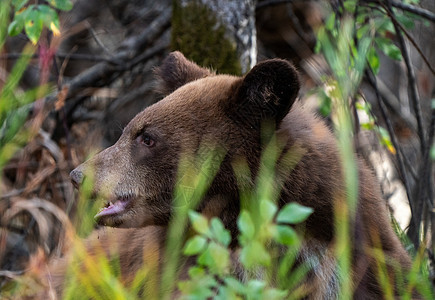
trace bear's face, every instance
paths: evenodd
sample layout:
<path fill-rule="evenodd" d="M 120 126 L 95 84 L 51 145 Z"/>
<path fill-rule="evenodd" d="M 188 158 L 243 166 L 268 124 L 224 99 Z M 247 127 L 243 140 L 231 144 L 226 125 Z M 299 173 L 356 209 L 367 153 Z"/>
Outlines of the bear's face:
<path fill-rule="evenodd" d="M 112 146 L 97 155 L 71 172 L 72 181 L 77 185 L 81 184 L 85 176 L 94 178 L 94 192 L 102 199 L 102 207 L 96 218 L 99 224 L 120 227 L 138 227 L 156 224 L 161 225 L 167 223 L 171 213 L 173 190 L 176 183 L 180 157 L 197 154 L 205 145 L 211 149 L 218 147 L 224 150 L 227 156 L 243 155 L 248 156 L 251 152 L 260 151 L 260 144 L 256 143 L 262 121 L 271 119 L 277 126 L 288 112 L 297 95 L 299 84 L 295 70 L 288 62 L 281 60 L 266 61 L 258 65 L 243 78 L 226 75 L 215 75 L 185 59 L 181 53 L 175 52 L 170 54 L 161 67 L 156 72 L 160 79 L 159 89 L 168 96 L 141 112 L 126 126 L 119 140 Z M 232 170 L 229 165 L 220 167 L 225 170 Z M 223 163 L 230 164 L 230 160 Z"/>

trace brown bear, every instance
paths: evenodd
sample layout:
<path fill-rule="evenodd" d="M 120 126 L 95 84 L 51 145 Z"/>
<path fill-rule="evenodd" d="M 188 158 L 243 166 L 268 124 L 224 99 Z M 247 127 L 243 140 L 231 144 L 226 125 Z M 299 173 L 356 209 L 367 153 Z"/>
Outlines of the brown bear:
<path fill-rule="evenodd" d="M 240 210 L 240 190 L 252 189 L 261 164 L 261 157 L 265 146 L 273 135 L 283 144 L 283 151 L 276 164 L 279 198 L 277 202 L 279 208 L 290 202 L 296 202 L 315 209 L 304 225 L 305 242 L 298 259 L 316 261 L 306 280 L 308 299 L 333 299 L 338 297 L 339 272 L 332 250 L 334 243 L 334 210 L 347 196 L 336 138 L 323 122 L 296 100 L 300 86 L 297 71 L 288 61 L 279 59 L 267 60 L 258 64 L 244 76 L 217 75 L 187 60 L 180 52 L 172 52 L 157 71 L 158 89 L 165 98 L 141 112 L 128 124 L 117 142 L 71 172 L 72 183 L 78 188 L 92 171 L 96 193 L 105 199 L 96 217 L 98 224 L 115 227 L 144 227 L 142 237 L 136 240 L 135 247 L 147 247 L 147 238 L 158 242 L 160 251 L 163 247 L 166 228 L 173 212 L 173 198 L 180 158 L 197 155 L 207 145 L 206 149 L 221 149 L 218 170 L 196 210 L 209 217 L 219 217 L 232 234 L 231 249 L 237 249 L 237 220 Z M 405 270 L 410 269 L 410 259 L 391 227 L 386 206 L 373 175 L 360 159 L 356 158 L 359 179 L 358 200 L 352 230 L 352 279 L 355 299 L 383 299 L 376 261 L 370 255 L 370 249 L 382 249 L 386 257 Z M 235 161 L 246 161 L 250 174 L 243 180 L 236 176 Z M 137 261 L 125 259 L 123 272 L 129 273 Z M 285 153 L 299 148 L 301 155 L 293 162 Z M 121 260 L 134 250 L 122 249 Z M 391 266 L 389 275 L 394 282 L 394 273 Z M 134 238 L 123 236 L 122 243 Z"/>

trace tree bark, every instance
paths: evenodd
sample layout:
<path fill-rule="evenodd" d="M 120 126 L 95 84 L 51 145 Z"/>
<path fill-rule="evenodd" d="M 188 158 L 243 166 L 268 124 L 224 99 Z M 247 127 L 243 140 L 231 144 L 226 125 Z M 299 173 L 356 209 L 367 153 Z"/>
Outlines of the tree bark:
<path fill-rule="evenodd" d="M 206 6 L 215 13 L 219 23 L 226 28 L 226 36 L 236 47 L 239 58 L 242 73 L 245 73 L 255 65 L 257 60 L 257 46 L 255 20 L 255 12 L 256 0 L 230 0 L 226 1 L 214 0 L 198 0 L 201 4 Z M 195 0 L 182 0 L 180 5 L 185 6 L 193 2 L 199 2 Z"/>

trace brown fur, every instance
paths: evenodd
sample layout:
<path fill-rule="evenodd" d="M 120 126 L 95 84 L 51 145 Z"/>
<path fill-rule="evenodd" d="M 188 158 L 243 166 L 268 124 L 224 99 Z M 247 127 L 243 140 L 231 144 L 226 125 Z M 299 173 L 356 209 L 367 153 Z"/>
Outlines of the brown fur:
<path fill-rule="evenodd" d="M 332 249 L 334 242 L 334 212 L 346 197 L 342 171 L 336 140 L 325 124 L 295 100 L 299 89 L 299 81 L 296 71 L 287 61 L 276 59 L 260 63 L 243 78 L 225 75 L 215 75 L 186 60 L 180 52 L 171 54 L 157 71 L 160 81 L 160 90 L 167 94 L 164 99 L 140 113 L 128 124 L 118 142 L 71 172 L 72 181 L 79 186 L 88 172 L 95 172 L 95 192 L 112 201 L 122 198 L 133 199 L 122 214 L 100 217 L 98 222 L 103 225 L 119 227 L 144 227 L 154 225 L 166 227 L 172 212 L 172 197 L 181 155 L 196 155 L 203 144 L 226 150 L 217 174 L 198 209 L 209 217 L 218 216 L 233 235 L 232 249 L 237 249 L 237 217 L 240 209 L 239 190 L 253 188 L 253 180 L 249 177 L 244 182 L 237 182 L 233 169 L 235 162 L 246 159 L 251 172 L 254 176 L 258 173 L 263 145 L 268 142 L 273 132 L 285 149 L 277 164 L 278 179 L 276 189 L 281 191 L 278 203 L 280 207 L 294 200 L 315 210 L 305 224 L 306 243 L 299 256 L 300 261 L 313 260 L 313 270 L 305 284 L 311 299 L 331 299 L 337 296 L 338 271 Z M 356 299 L 373 299 L 382 298 L 377 273 L 377 267 L 368 250 L 375 248 L 382 248 L 386 256 L 405 270 L 410 268 L 410 260 L 391 227 L 385 205 L 373 176 L 361 160 L 357 159 L 359 171 L 359 195 L 355 221 L 352 227 L 353 279 Z M 129 275 L 136 270 L 136 260 L 127 258 L 147 245 L 143 238 L 137 241 L 132 237 L 126 237 L 125 244 L 133 243 L 134 247 L 121 249 L 121 257 L 125 258 L 124 273 Z M 158 237 L 151 235 L 151 242 L 163 243 L 163 234 Z M 142 142 L 149 136 L 154 144 L 149 147 Z M 264 125 L 271 127 L 273 131 L 264 131 Z M 294 150 L 301 155 L 290 155 Z"/>

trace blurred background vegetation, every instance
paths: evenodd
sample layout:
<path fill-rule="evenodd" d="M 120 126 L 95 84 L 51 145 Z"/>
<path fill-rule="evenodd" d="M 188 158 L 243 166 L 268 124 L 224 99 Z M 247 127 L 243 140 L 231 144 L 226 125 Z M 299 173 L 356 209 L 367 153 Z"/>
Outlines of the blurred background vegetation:
<path fill-rule="evenodd" d="M 431 0 L 358 0 L 337 1 L 265 0 L 251 1 L 184 0 L 138 1 L 116 0 L 64 0 L 42 1 L 7 0 L 0 3 L 0 290 L 10 290 L 11 279 L 16 279 L 36 261 L 65 253 L 65 224 L 70 221 L 80 237 L 88 236 L 94 227 L 87 202 L 74 193 L 68 177 L 69 172 L 94 152 L 114 143 L 121 134 L 122 129 L 135 114 L 160 99 L 153 91 L 153 70 L 171 50 L 180 50 L 190 59 L 219 73 L 244 74 L 258 61 L 278 57 L 292 61 L 300 71 L 303 84 L 300 99 L 318 111 L 336 131 L 341 144 L 344 162 L 352 151 L 357 151 L 372 167 L 377 176 L 398 233 L 413 255 L 421 249 L 424 272 L 430 282 L 434 283 L 435 251 L 434 169 L 435 77 L 435 3 Z M 208 241 L 225 247 L 225 237 L 211 236 Z M 251 282 L 251 292 L 262 288 L 261 283 Z M 349 165 L 348 186 L 352 185 L 352 161 Z M 271 290 L 265 297 L 282 295 L 279 290 Z M 188 293 L 196 285 L 192 282 L 183 286 Z M 27 282 L 30 291 L 34 287 Z"/>

